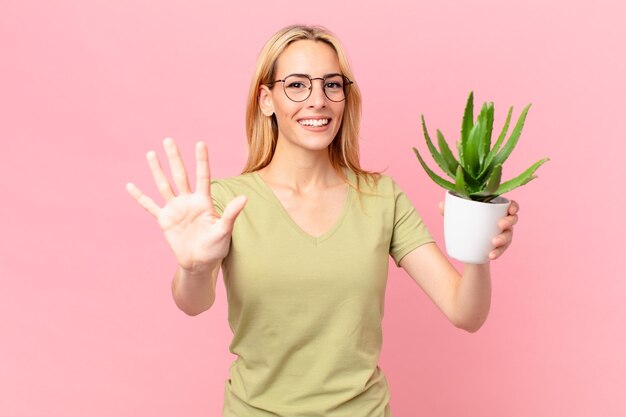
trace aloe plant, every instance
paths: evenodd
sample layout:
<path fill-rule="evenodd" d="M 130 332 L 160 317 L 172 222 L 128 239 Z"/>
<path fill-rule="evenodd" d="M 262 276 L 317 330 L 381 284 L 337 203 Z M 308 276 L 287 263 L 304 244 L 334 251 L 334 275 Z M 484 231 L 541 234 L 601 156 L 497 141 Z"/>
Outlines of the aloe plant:
<path fill-rule="evenodd" d="M 484 103 L 476 120 L 473 115 L 473 92 L 470 92 L 463 115 L 461 131 L 461 139 L 457 143 L 458 159 L 451 151 L 442 133 L 437 128 L 437 138 L 438 150 L 430 138 L 423 115 L 421 117 L 423 131 L 427 146 L 434 160 L 444 173 L 451 178 L 452 182 L 445 179 L 438 175 L 427 166 L 417 148 L 413 147 L 414 152 L 423 168 L 432 180 L 440 186 L 455 193 L 461 197 L 476 201 L 488 202 L 501 195 L 527 183 L 536 178 L 535 171 L 549 159 L 545 158 L 538 161 L 518 176 L 505 182 L 501 182 L 503 165 L 515 147 L 521 134 L 530 104 L 523 109 L 511 134 L 505 143 L 513 108 L 509 108 L 508 114 L 502 130 L 492 148 L 491 141 L 494 119 L 494 103 Z"/>

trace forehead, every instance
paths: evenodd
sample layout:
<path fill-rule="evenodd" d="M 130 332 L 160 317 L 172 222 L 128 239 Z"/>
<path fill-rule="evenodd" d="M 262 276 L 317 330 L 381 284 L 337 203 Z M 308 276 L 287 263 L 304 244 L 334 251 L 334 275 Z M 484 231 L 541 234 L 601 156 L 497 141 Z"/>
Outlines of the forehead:
<path fill-rule="evenodd" d="M 332 47 L 324 42 L 320 41 L 306 40 L 301 40 L 292 43 L 281 53 L 277 61 L 276 71 L 276 75 L 280 77 L 295 73 L 308 74 L 315 77 L 332 73 L 340 73 L 339 61 L 336 53 Z"/>

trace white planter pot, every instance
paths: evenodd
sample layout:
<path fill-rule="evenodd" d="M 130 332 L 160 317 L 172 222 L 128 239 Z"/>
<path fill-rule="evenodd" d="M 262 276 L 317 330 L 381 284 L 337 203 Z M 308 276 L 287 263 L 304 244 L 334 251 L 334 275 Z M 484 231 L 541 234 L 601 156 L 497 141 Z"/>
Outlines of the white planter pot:
<path fill-rule="evenodd" d="M 510 201 L 503 197 L 498 197 L 488 203 L 478 202 L 460 198 L 448 191 L 445 198 L 444 221 L 444 235 L 447 253 L 451 257 L 465 263 L 476 264 L 483 264 L 489 261 L 488 254 L 493 248 L 492 239 L 500 233 L 498 225 L 499 220 L 507 215 Z"/>

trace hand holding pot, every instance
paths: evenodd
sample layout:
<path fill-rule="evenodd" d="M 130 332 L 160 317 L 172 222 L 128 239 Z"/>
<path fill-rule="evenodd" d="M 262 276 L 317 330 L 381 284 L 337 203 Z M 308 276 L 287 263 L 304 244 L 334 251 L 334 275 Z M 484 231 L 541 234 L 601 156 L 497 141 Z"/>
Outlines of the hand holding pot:
<path fill-rule="evenodd" d="M 475 226 L 474 220 L 480 225 L 480 215 L 476 212 L 464 214 L 464 219 L 457 219 L 455 213 L 455 219 L 448 218 L 445 222 L 446 233 L 446 246 L 450 256 L 463 262 L 470 263 L 484 263 L 490 260 L 494 260 L 500 257 L 512 243 L 513 227 L 518 221 L 519 204 L 512 200 L 506 209 L 506 216 L 497 221 L 497 230 L 494 218 L 494 232 L 484 231 L 491 234 L 490 243 L 486 242 L 477 246 L 477 242 L 467 240 L 472 234 L 477 232 L 476 228 L 469 233 L 465 233 L 461 236 L 454 236 L 459 228 L 471 228 Z M 441 214 L 444 215 L 444 202 L 440 202 L 439 207 Z M 485 226 L 481 225 L 477 229 L 481 229 Z M 477 206 L 473 202 L 469 204 Z M 450 200 L 456 202 L 460 200 Z"/>
<path fill-rule="evenodd" d="M 500 220 L 497 224 L 502 232 L 491 240 L 495 248 L 489 253 L 489 259 L 494 260 L 500 257 L 505 252 L 512 242 L 513 234 L 513 227 L 518 221 L 518 217 L 517 213 L 519 210 L 519 204 L 511 199 L 511 203 L 508 209 L 508 215 Z"/>

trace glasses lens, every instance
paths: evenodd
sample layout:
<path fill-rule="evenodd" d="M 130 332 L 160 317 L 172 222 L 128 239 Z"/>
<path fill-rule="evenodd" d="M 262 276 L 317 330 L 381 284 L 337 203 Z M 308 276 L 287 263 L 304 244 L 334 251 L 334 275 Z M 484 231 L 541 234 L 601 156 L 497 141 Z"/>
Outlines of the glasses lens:
<path fill-rule="evenodd" d="M 306 100 L 310 94 L 311 88 L 311 80 L 305 76 L 299 75 L 291 75 L 286 77 L 284 83 L 284 90 L 288 98 L 292 100 L 297 102 Z"/>
<path fill-rule="evenodd" d="M 343 76 L 339 75 L 335 75 L 327 78 L 324 81 L 324 91 L 327 97 L 332 101 L 338 102 L 344 100 L 346 96 L 349 85 L 345 80 Z"/>

